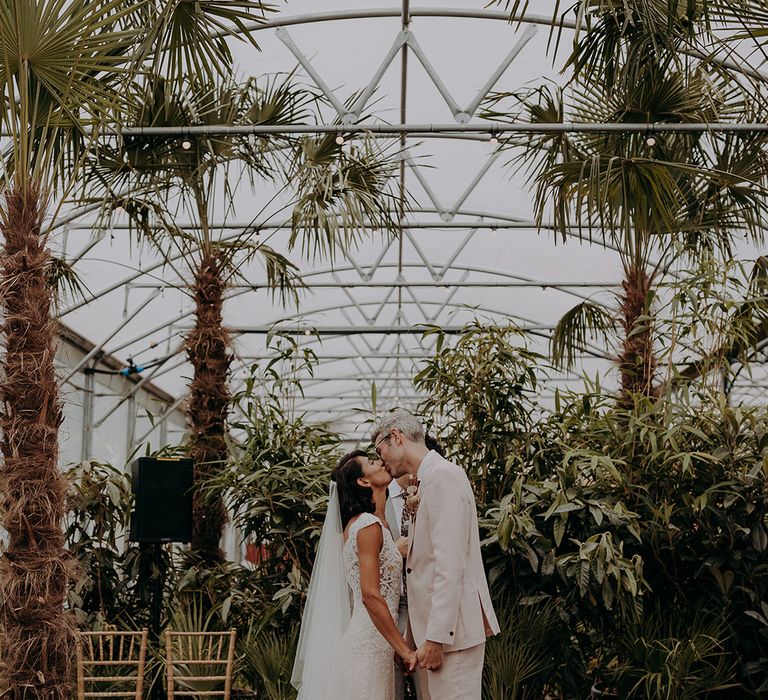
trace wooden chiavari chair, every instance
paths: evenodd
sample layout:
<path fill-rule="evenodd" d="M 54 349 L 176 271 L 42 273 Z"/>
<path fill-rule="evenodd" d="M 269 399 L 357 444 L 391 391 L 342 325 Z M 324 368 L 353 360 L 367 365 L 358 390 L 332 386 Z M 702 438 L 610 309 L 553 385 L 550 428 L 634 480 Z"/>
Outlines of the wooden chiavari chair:
<path fill-rule="evenodd" d="M 76 648 L 77 660 L 77 699 L 82 700 L 89 698 L 132 698 L 142 700 L 147 649 L 148 631 L 146 629 L 139 631 L 103 631 L 79 632 Z"/>
<path fill-rule="evenodd" d="M 165 639 L 168 700 L 174 700 L 177 696 L 188 697 L 220 697 L 224 700 L 229 700 L 231 692 L 234 665 L 236 634 L 236 629 L 222 632 L 185 632 L 166 630 Z"/>

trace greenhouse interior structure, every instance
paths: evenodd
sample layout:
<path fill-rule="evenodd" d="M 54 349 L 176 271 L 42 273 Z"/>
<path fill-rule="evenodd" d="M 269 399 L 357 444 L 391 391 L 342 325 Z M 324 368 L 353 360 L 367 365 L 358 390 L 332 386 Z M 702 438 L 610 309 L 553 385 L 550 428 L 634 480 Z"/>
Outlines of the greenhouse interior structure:
<path fill-rule="evenodd" d="M 0 693 L 11 700 L 115 697 L 298 700 L 768 699 L 768 252 L 768 1 L 762 0 L 129 0 L 0 0 Z"/>

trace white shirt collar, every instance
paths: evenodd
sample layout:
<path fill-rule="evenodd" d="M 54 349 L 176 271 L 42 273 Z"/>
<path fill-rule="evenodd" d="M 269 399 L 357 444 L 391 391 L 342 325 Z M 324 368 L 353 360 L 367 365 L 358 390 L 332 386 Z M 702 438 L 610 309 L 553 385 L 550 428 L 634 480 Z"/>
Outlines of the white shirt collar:
<path fill-rule="evenodd" d="M 421 482 L 428 478 L 429 475 L 439 458 L 438 453 L 431 449 L 425 456 L 419 466 L 417 472 L 417 479 Z"/>

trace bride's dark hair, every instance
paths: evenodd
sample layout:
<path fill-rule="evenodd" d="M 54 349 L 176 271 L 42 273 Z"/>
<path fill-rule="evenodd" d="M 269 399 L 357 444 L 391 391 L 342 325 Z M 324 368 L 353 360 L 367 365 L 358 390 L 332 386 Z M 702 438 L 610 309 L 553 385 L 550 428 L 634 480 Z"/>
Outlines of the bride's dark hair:
<path fill-rule="evenodd" d="M 358 478 L 364 477 L 361 458 L 367 458 L 367 452 L 360 450 L 356 450 L 343 456 L 331 474 L 331 479 L 337 483 L 342 524 L 344 528 L 351 518 L 364 512 L 371 513 L 375 511 L 372 488 L 363 486 L 357 483 Z"/>

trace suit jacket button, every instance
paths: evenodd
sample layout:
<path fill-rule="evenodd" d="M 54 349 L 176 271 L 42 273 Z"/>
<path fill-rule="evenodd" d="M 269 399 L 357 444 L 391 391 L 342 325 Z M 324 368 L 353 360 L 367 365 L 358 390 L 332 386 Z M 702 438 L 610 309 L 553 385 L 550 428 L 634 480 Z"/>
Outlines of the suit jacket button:
<path fill-rule="evenodd" d="M 406 573 L 410 574 L 412 571 L 412 569 L 411 568 L 407 568 Z"/>
<path fill-rule="evenodd" d="M 454 632 L 452 631 L 450 631 L 449 634 L 450 636 L 454 636 Z"/>

